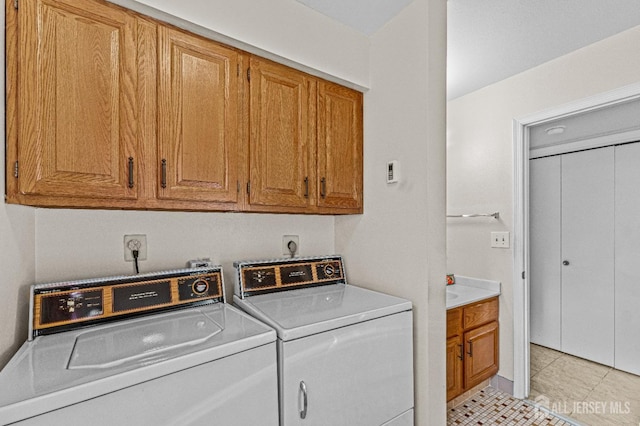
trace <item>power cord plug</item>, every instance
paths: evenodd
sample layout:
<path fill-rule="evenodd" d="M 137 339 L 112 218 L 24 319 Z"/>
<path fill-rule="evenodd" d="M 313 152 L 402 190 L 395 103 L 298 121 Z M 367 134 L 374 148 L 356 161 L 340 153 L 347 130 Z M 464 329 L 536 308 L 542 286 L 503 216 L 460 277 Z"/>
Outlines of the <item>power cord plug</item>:
<path fill-rule="evenodd" d="M 141 246 L 141 242 L 137 239 L 133 239 L 128 242 L 127 246 L 131 251 L 134 260 L 135 270 L 136 274 L 139 274 L 139 266 L 138 264 L 139 250 Z"/>

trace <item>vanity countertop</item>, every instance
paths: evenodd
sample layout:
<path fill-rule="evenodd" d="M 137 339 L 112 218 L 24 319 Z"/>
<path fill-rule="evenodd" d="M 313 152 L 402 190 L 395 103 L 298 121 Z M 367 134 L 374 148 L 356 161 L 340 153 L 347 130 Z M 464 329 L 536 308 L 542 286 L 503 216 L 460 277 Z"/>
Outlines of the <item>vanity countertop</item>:
<path fill-rule="evenodd" d="M 501 283 L 497 281 L 486 280 L 456 275 L 455 278 L 456 284 L 448 285 L 446 289 L 446 310 L 476 302 L 485 299 L 497 296 L 501 294 Z"/>

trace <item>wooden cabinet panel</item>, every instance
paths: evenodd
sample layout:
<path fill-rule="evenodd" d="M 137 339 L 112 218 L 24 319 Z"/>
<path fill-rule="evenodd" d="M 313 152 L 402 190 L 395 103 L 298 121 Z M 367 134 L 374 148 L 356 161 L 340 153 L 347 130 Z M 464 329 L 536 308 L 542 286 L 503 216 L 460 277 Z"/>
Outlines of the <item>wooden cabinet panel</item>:
<path fill-rule="evenodd" d="M 447 371 L 446 375 L 447 391 L 447 401 L 462 393 L 463 385 L 463 374 L 462 370 L 463 364 L 463 351 L 462 336 L 455 336 L 447 339 L 446 354 Z"/>
<path fill-rule="evenodd" d="M 38 206 L 181 210 L 231 210 L 292 213 L 349 214 L 362 212 L 362 94 L 273 62 L 206 39 L 101 0 L 35 0 L 22 2 L 18 11 L 6 3 L 7 64 L 6 171 L 7 202 Z M 252 78 L 244 78 L 248 68 Z"/>
<path fill-rule="evenodd" d="M 321 81 L 318 87 L 318 138 L 317 153 L 318 177 L 318 206 L 323 207 L 358 209 L 362 208 L 363 152 L 362 118 L 363 99 L 360 93 L 332 83 Z"/>
<path fill-rule="evenodd" d="M 251 134 L 250 147 L 250 204 L 264 206 L 307 207 L 312 199 L 312 184 L 315 174 L 309 163 L 313 155 L 316 82 L 303 73 L 269 61 L 253 57 L 250 61 L 250 129 Z"/>
<path fill-rule="evenodd" d="M 447 402 L 496 374 L 499 367 L 499 348 L 498 297 L 447 310 Z"/>
<path fill-rule="evenodd" d="M 498 372 L 498 357 L 499 353 L 498 342 L 498 323 L 495 321 L 465 333 L 464 338 L 466 347 L 464 383 L 464 388 L 469 389 Z"/>
<path fill-rule="evenodd" d="M 488 322 L 498 320 L 498 298 L 492 298 L 464 307 L 463 324 L 463 328 L 466 330 L 483 324 Z"/>
<path fill-rule="evenodd" d="M 136 18 L 120 8 L 88 0 L 58 1 L 34 0 L 21 2 L 18 17 L 18 94 L 17 113 L 19 118 L 17 155 L 20 173 L 19 190 L 21 194 L 34 194 L 96 198 L 118 198 L 133 199 L 137 197 L 136 75 Z"/>
<path fill-rule="evenodd" d="M 454 336 L 459 335 L 462 328 L 462 318 L 463 310 L 460 306 L 460 308 L 455 308 L 447 311 L 447 338 Z"/>
<path fill-rule="evenodd" d="M 159 197 L 168 199 L 236 203 L 238 199 L 238 151 L 240 146 L 238 123 L 239 111 L 238 52 L 207 40 L 165 27 L 159 27 L 159 159 L 158 169 Z"/>

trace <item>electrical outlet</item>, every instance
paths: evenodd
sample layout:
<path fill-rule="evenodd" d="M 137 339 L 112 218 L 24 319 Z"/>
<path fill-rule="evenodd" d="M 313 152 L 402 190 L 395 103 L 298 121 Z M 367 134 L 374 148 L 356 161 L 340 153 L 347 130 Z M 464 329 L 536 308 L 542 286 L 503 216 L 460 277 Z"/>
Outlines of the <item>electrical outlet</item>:
<path fill-rule="evenodd" d="M 491 248 L 510 248 L 510 232 L 491 232 Z"/>
<path fill-rule="evenodd" d="M 124 235 L 124 255 L 125 261 L 134 261 L 132 250 L 136 248 L 138 249 L 138 260 L 147 260 L 147 246 L 146 235 L 142 234 L 138 234 L 134 235 Z"/>
<path fill-rule="evenodd" d="M 282 252 L 284 255 L 291 256 L 291 252 L 289 248 L 289 243 L 292 242 L 295 244 L 295 248 L 294 255 L 299 253 L 300 248 L 299 243 L 299 236 L 297 235 L 284 235 L 282 239 Z"/>

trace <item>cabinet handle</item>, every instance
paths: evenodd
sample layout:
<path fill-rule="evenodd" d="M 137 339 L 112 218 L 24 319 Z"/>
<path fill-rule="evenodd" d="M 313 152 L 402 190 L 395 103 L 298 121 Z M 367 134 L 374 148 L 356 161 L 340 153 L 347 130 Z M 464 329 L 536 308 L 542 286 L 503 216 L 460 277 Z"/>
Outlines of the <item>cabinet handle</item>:
<path fill-rule="evenodd" d="M 309 197 L 309 182 L 308 177 L 306 177 L 304 178 L 304 182 L 305 188 L 304 197 L 307 198 Z"/>
<path fill-rule="evenodd" d="M 162 188 L 166 188 L 166 159 L 162 159 L 161 162 L 161 186 Z"/>
<path fill-rule="evenodd" d="M 472 354 L 472 341 L 468 341 L 469 347 L 469 349 L 468 353 L 469 357 L 470 357 L 474 356 Z"/>
<path fill-rule="evenodd" d="M 302 394 L 303 398 L 303 407 L 301 411 L 300 412 L 300 417 L 301 419 L 305 419 L 307 414 L 307 403 L 308 405 L 307 396 L 307 392 L 306 385 L 304 381 L 300 381 L 300 390 Z"/>
<path fill-rule="evenodd" d="M 561 263 L 565 266 L 567 266 L 571 263 L 567 260 L 565 260 Z"/>
<path fill-rule="evenodd" d="M 321 189 L 320 194 L 323 199 L 325 198 L 326 194 L 326 180 L 323 176 L 323 178 L 321 178 Z"/>
<path fill-rule="evenodd" d="M 134 185 L 134 161 L 133 157 L 129 157 L 128 160 L 128 187 L 133 189 Z"/>
<path fill-rule="evenodd" d="M 465 359 L 464 358 L 464 354 L 463 345 L 461 344 L 457 346 L 459 346 L 459 353 L 458 358 L 461 360 Z"/>

